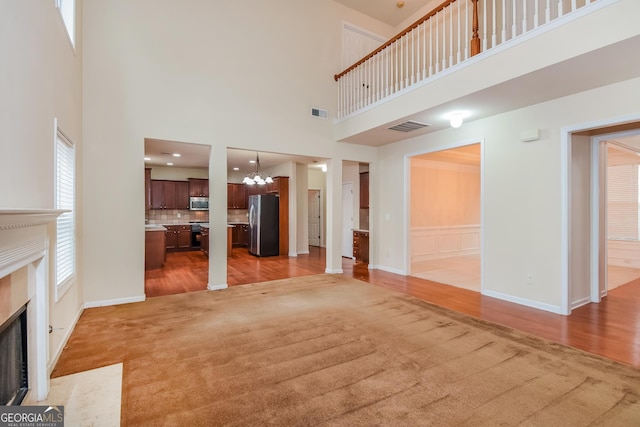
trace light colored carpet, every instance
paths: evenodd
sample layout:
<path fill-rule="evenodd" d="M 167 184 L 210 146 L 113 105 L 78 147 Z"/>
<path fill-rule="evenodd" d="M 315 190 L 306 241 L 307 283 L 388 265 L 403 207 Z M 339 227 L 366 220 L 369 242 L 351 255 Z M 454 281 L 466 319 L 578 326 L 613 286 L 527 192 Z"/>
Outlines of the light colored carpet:
<path fill-rule="evenodd" d="M 53 374 L 57 376 L 119 362 L 123 362 L 122 426 L 305 425 L 461 425 L 466 426 L 555 425 L 637 425 L 640 418 L 640 372 L 636 369 L 443 309 L 414 298 L 338 275 L 321 275 L 234 287 L 224 291 L 202 292 L 155 298 L 142 303 L 87 309 L 82 316 Z"/>

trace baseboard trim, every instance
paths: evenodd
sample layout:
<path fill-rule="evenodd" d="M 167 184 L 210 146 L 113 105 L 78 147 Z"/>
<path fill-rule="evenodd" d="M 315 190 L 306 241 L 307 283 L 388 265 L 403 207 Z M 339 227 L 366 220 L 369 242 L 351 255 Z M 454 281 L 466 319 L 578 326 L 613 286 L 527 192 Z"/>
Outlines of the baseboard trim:
<path fill-rule="evenodd" d="M 343 273 L 343 269 L 332 269 L 326 268 L 325 271 L 325 273 L 332 274 L 341 274 Z"/>
<path fill-rule="evenodd" d="M 563 313 L 561 307 L 559 306 L 543 303 L 537 301 L 524 298 L 517 297 L 499 292 L 489 290 L 485 290 L 480 293 L 483 295 L 495 298 L 525 306 L 554 313 L 557 314 L 566 315 L 569 313 Z"/>
<path fill-rule="evenodd" d="M 591 298 L 588 296 L 572 302 L 570 308 L 572 310 L 587 304 L 591 303 Z"/>
<path fill-rule="evenodd" d="M 297 257 L 298 253 L 294 252 L 289 252 L 288 255 L 290 257 Z"/>
<path fill-rule="evenodd" d="M 382 266 L 382 265 L 369 264 L 368 269 L 373 270 L 380 270 L 399 275 L 406 276 L 407 274 L 404 270 L 391 268 L 391 267 Z"/>
<path fill-rule="evenodd" d="M 57 363 L 61 355 L 63 350 L 66 346 L 68 341 L 80 318 L 84 310 L 84 306 L 81 306 L 73 320 L 69 326 L 65 330 L 65 334 L 60 344 L 54 353 L 52 357 L 47 366 L 47 371 L 50 376 Z"/>
<path fill-rule="evenodd" d="M 146 295 L 142 295 L 140 296 L 132 297 L 117 299 L 106 300 L 86 302 L 84 304 L 84 308 L 92 308 L 106 306 L 125 304 L 131 303 L 142 302 L 146 300 Z"/>
<path fill-rule="evenodd" d="M 298 254 L 301 255 L 305 255 L 311 253 L 307 250 L 305 251 L 298 251 Z"/>
<path fill-rule="evenodd" d="M 209 284 L 207 285 L 207 289 L 211 291 L 218 290 L 228 289 L 228 284 L 224 284 L 213 285 Z"/>

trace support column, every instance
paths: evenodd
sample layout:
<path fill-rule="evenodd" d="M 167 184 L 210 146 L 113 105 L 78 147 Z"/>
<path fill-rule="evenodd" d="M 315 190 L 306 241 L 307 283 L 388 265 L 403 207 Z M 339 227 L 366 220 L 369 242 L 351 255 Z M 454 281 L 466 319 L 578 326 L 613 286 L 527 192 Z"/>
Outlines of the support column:
<path fill-rule="evenodd" d="M 227 155 L 225 145 L 213 144 L 210 150 L 209 173 L 209 223 L 210 227 L 209 242 L 209 275 L 208 290 L 214 290 L 224 289 L 228 287 L 227 282 L 227 172 Z"/>
<path fill-rule="evenodd" d="M 326 235 L 326 273 L 338 274 L 343 272 L 342 267 L 342 159 L 334 159 L 327 162 L 326 187 L 327 185 L 327 204 L 326 209 L 327 215 L 326 222 L 327 226 Z"/>

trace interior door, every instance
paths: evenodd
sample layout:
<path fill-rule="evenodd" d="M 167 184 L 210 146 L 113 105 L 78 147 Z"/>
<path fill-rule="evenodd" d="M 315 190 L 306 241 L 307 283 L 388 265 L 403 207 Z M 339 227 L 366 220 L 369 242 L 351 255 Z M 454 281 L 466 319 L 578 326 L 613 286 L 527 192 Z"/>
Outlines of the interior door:
<path fill-rule="evenodd" d="M 311 246 L 321 246 L 321 235 L 320 224 L 321 220 L 320 201 L 320 190 L 308 190 L 308 244 Z"/>
<path fill-rule="evenodd" d="M 343 217 L 342 248 L 342 256 L 344 257 L 353 258 L 353 197 L 354 199 L 353 190 L 353 183 L 343 183 L 342 199 Z"/>

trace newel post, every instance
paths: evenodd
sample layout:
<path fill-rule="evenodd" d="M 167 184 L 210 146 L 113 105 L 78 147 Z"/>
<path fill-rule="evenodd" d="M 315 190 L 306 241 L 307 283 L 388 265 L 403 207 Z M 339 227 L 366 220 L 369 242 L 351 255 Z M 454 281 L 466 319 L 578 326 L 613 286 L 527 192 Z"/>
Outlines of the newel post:
<path fill-rule="evenodd" d="M 471 51 L 471 57 L 481 52 L 481 45 L 480 40 L 478 34 L 479 29 L 478 10 L 477 4 L 479 0 L 471 0 L 473 3 L 473 19 L 472 28 Z"/>

